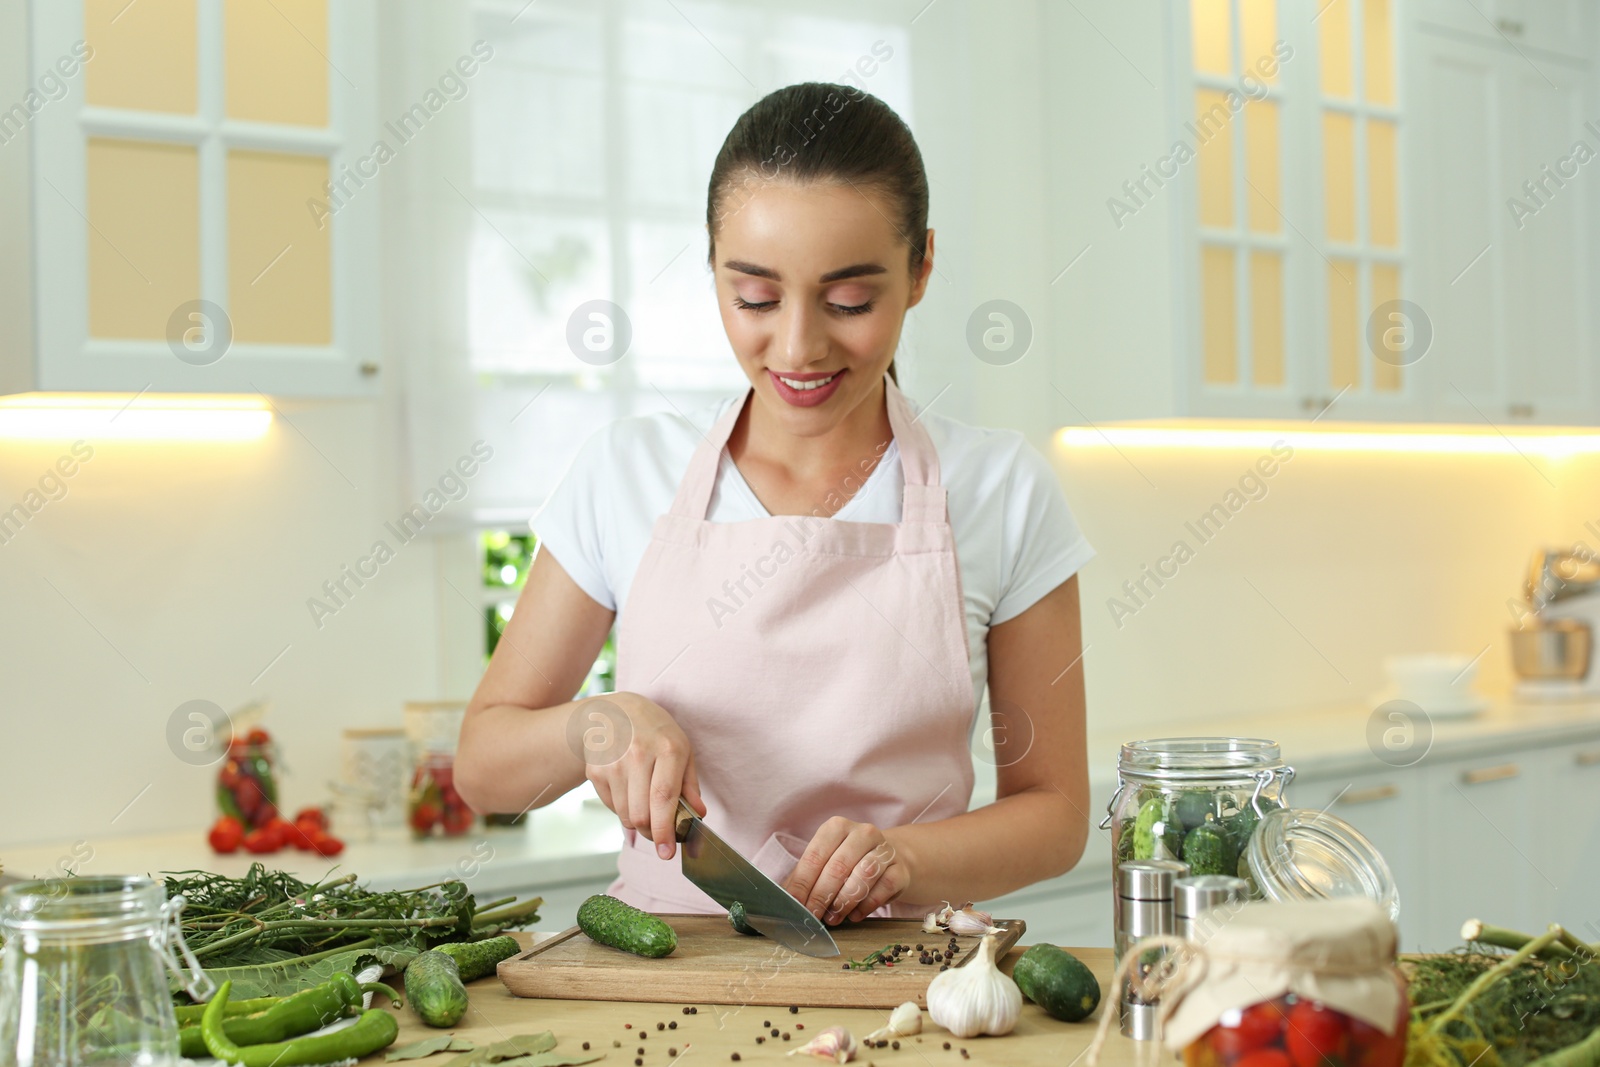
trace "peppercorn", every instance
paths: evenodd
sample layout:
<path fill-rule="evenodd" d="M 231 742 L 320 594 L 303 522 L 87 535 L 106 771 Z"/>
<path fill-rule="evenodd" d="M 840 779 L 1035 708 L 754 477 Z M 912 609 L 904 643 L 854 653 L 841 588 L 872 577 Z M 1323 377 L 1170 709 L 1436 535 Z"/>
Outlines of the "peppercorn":
<path fill-rule="evenodd" d="M 790 1005 L 788 1011 L 792 1014 L 797 1014 L 799 1010 L 798 1006 L 794 1005 Z"/>
<path fill-rule="evenodd" d="M 688 1014 L 697 1014 L 698 1012 L 697 1006 L 691 1006 L 688 1010 Z"/>
<path fill-rule="evenodd" d="M 779 1032 L 778 1028 L 773 1027 L 770 1031 L 771 1036 L 775 1037 L 779 1037 Z"/>
<path fill-rule="evenodd" d="M 634 1061 L 634 1067 L 643 1067 L 643 1059 L 640 1057 L 636 1057 Z"/>
<path fill-rule="evenodd" d="M 632 1029 L 632 1024 L 630 1023 L 625 1023 L 624 1026 L 625 1029 Z"/>
<path fill-rule="evenodd" d="M 739 1053 L 736 1051 L 731 1054 L 731 1059 L 734 1061 L 739 1061 L 741 1057 Z"/>
<path fill-rule="evenodd" d="M 677 1049 L 674 1047 L 669 1047 L 668 1051 L 668 1055 L 672 1057 L 676 1057 L 678 1053 Z"/>
<path fill-rule="evenodd" d="M 656 1025 L 656 1030 L 660 1031 L 665 1029 L 665 1022 L 658 1021 Z"/>
<path fill-rule="evenodd" d="M 636 1053 L 639 1055 L 643 1055 L 645 1050 L 642 1046 L 636 1049 Z"/>
<path fill-rule="evenodd" d="M 770 1020 L 764 1020 L 762 1024 L 764 1028 L 765 1027 L 769 1027 L 772 1025 Z"/>
<path fill-rule="evenodd" d="M 676 1020 L 668 1022 L 668 1029 L 676 1029 L 678 1024 Z"/>
<path fill-rule="evenodd" d="M 789 1032 L 782 1032 L 781 1039 L 785 1041 L 789 1041 L 791 1036 Z"/>
<path fill-rule="evenodd" d="M 586 1040 L 582 1045 L 583 1050 L 587 1051 L 590 1047 L 590 1043 Z"/>
<path fill-rule="evenodd" d="M 681 1008 L 682 1014 L 686 1015 L 690 1013 L 690 1009 L 687 1005 Z"/>
<path fill-rule="evenodd" d="M 944 1050 L 948 1050 L 952 1047 L 949 1041 L 945 1041 L 942 1046 Z"/>
<path fill-rule="evenodd" d="M 759 1044 L 763 1043 L 766 1039 L 764 1035 L 758 1035 L 756 1038 L 756 1042 Z"/>
<path fill-rule="evenodd" d="M 803 1023 L 796 1023 L 794 1027 L 798 1030 L 803 1030 L 805 1027 Z"/>

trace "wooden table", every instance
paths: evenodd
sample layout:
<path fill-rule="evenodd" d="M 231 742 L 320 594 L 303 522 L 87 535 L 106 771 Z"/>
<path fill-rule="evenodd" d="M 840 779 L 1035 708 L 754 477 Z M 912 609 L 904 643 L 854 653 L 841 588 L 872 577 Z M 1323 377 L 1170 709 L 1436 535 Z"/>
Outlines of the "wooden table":
<path fill-rule="evenodd" d="M 829 1025 L 844 1025 L 858 1040 L 887 1022 L 887 1011 L 803 1007 L 794 1015 L 783 1007 L 697 1004 L 697 1014 L 684 1016 L 682 1003 L 659 1004 L 646 1001 L 649 992 L 641 989 L 639 1002 L 518 998 L 509 994 L 497 978 L 490 976 L 469 984 L 470 1006 L 461 1023 L 449 1032 L 423 1025 L 409 1006 L 399 1013 L 401 1027 L 396 1046 L 446 1032 L 455 1033 L 481 1045 L 519 1034 L 553 1031 L 559 1052 L 579 1051 L 584 1040 L 607 1055 L 593 1067 L 632 1067 L 635 1058 L 642 1058 L 645 1067 L 707 1067 L 731 1063 L 731 1054 L 738 1050 L 742 1063 L 807 1067 L 829 1062 L 784 1054 Z M 971 1067 L 977 1065 L 1073 1067 L 1092 1039 L 1100 1014 L 1073 1025 L 1052 1019 L 1027 1001 L 1016 1029 L 1005 1037 L 954 1038 L 924 1017 L 924 1033 L 902 1040 L 900 1050 L 858 1048 L 854 1064 L 881 1067 Z M 1099 1062 L 1107 1067 L 1173 1063 L 1173 1058 L 1157 1045 L 1122 1038 L 1114 1023 Z M 1106 1006 L 1105 986 L 1113 966 L 1109 949 L 1072 950 L 1093 971 L 1102 984 L 1102 1011 Z M 790 1041 L 769 1037 L 763 1045 L 755 1042 L 765 1020 L 791 1035 Z M 407 1063 L 403 1067 L 440 1067 L 453 1055 L 446 1053 Z M 553 935 L 554 931 L 515 934 L 527 946 Z M 1007 971 L 1023 949 L 1018 946 L 1001 963 Z M 656 1030 L 656 1023 L 677 1023 L 677 1029 Z M 965 1047 L 970 1057 L 963 1061 L 958 1050 Z M 382 1063 L 381 1054 L 366 1061 Z"/>

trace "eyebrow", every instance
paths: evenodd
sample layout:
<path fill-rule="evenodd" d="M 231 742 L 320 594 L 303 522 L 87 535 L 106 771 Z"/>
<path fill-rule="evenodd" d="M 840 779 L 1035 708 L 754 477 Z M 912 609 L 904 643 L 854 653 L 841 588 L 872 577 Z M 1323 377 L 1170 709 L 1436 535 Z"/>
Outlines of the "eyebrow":
<path fill-rule="evenodd" d="M 881 265 L 873 263 L 858 263 L 825 273 L 819 280 L 822 284 L 856 277 L 886 273 L 886 268 Z M 775 281 L 781 281 L 781 275 L 775 270 L 744 261 L 725 261 L 724 267 L 730 270 Z"/>

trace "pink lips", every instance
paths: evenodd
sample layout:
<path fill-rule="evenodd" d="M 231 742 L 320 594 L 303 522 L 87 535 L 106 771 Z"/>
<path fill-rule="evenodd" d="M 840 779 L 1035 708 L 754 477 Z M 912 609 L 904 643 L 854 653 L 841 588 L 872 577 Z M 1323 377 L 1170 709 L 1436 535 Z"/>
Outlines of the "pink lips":
<path fill-rule="evenodd" d="M 808 390 L 797 390 L 785 384 L 775 372 L 767 371 L 775 390 L 784 401 L 794 406 L 801 407 L 817 406 L 826 401 L 837 389 L 846 371 L 842 369 L 835 372 L 819 372 L 787 374 L 783 377 L 806 382 L 831 378 L 828 384 Z"/>

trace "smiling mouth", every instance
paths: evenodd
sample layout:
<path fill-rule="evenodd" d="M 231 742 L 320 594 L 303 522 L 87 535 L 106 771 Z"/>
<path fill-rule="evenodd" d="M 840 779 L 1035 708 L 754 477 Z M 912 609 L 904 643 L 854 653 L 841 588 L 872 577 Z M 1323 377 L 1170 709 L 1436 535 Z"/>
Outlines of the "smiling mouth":
<path fill-rule="evenodd" d="M 783 384 L 792 389 L 803 392 L 818 389 L 831 384 L 843 371 L 839 371 L 822 378 L 802 380 L 781 375 L 775 375 Z"/>

